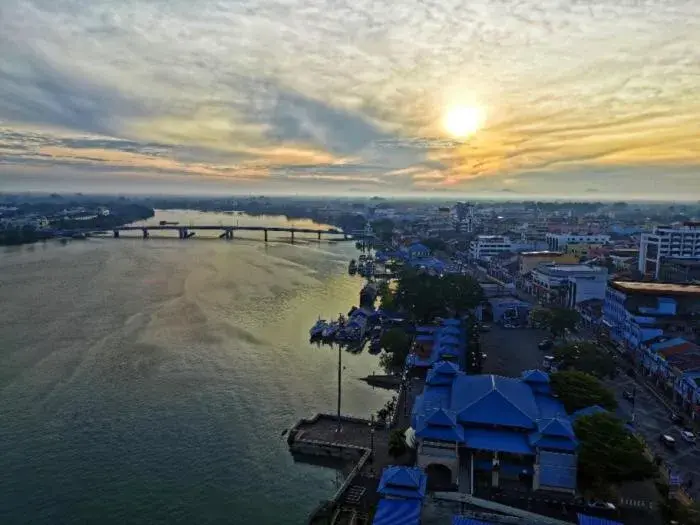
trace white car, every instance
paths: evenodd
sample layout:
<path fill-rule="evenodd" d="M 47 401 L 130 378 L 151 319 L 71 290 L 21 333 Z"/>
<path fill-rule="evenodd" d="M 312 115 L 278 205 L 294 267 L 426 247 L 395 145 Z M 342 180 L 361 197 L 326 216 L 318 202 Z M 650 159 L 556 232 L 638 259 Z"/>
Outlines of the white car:
<path fill-rule="evenodd" d="M 685 430 L 681 430 L 683 431 L 680 431 L 680 434 L 683 439 L 684 440 L 689 443 L 695 443 L 696 441 L 696 437 L 693 432 Z"/>
<path fill-rule="evenodd" d="M 591 501 L 586 505 L 590 508 L 605 510 L 616 510 L 616 506 L 613 503 L 604 501 Z"/>

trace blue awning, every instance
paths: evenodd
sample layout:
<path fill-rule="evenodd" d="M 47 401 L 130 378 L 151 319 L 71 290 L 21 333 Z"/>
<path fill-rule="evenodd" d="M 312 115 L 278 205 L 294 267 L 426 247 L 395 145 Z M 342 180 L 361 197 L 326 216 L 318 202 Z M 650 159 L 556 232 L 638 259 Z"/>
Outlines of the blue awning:
<path fill-rule="evenodd" d="M 467 447 L 474 449 L 495 451 L 522 454 L 535 454 L 528 443 L 527 435 L 522 433 L 507 431 L 483 429 L 468 429 L 464 431 L 464 439 Z"/>
<path fill-rule="evenodd" d="M 419 525 L 421 512 L 421 500 L 382 499 L 379 503 L 373 521 L 373 525 Z"/>

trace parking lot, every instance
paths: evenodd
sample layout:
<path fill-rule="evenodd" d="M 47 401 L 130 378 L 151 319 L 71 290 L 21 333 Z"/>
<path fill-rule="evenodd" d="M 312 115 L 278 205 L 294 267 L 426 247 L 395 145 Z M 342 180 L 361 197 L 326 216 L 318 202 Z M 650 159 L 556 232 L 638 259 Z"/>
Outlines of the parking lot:
<path fill-rule="evenodd" d="M 547 353 L 538 349 L 538 344 L 549 336 L 548 331 L 528 328 L 517 328 L 509 329 L 493 324 L 490 331 L 481 334 L 481 351 L 487 354 L 484 364 L 483 373 L 517 377 L 525 370 L 542 368 L 543 356 Z"/>

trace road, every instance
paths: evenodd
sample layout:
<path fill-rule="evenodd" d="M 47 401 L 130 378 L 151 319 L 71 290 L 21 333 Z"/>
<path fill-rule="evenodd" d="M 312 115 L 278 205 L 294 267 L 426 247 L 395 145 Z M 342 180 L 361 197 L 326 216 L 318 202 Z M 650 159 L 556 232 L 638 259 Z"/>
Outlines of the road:
<path fill-rule="evenodd" d="M 549 335 L 547 331 L 543 330 L 524 328 L 507 329 L 497 325 L 493 325 L 491 331 L 481 334 L 481 351 L 487 354 L 484 364 L 483 373 L 517 377 L 521 375 L 522 371 L 542 367 L 543 356 L 547 353 L 538 349 L 538 344 Z"/>
<path fill-rule="evenodd" d="M 671 423 L 670 416 L 671 410 L 657 396 L 653 394 L 644 386 L 625 374 L 621 374 L 613 381 L 609 381 L 605 384 L 614 392 L 619 406 L 618 413 L 626 420 L 630 420 L 632 416 L 632 403 L 624 399 L 622 394 L 625 390 L 632 391 L 636 383 L 636 390 L 634 408 L 634 426 L 638 432 L 646 441 L 653 452 L 660 455 L 673 474 L 680 475 L 684 481 L 693 479 L 693 485 L 687 491 L 696 501 L 700 496 L 700 448 L 695 444 L 685 442 L 680 435 L 682 428 Z M 662 433 L 672 436 L 676 441 L 676 450 L 672 451 L 662 445 L 659 438 Z"/>

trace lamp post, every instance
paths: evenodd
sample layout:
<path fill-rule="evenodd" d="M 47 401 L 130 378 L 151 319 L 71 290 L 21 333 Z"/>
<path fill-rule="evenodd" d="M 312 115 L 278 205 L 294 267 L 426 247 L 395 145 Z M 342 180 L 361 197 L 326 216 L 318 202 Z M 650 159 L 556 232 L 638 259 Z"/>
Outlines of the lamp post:
<path fill-rule="evenodd" d="M 369 422 L 370 444 L 370 454 L 369 459 L 370 463 L 373 462 L 374 448 L 374 436 L 375 430 L 374 419 L 374 415 L 371 415 L 370 424 Z"/>

